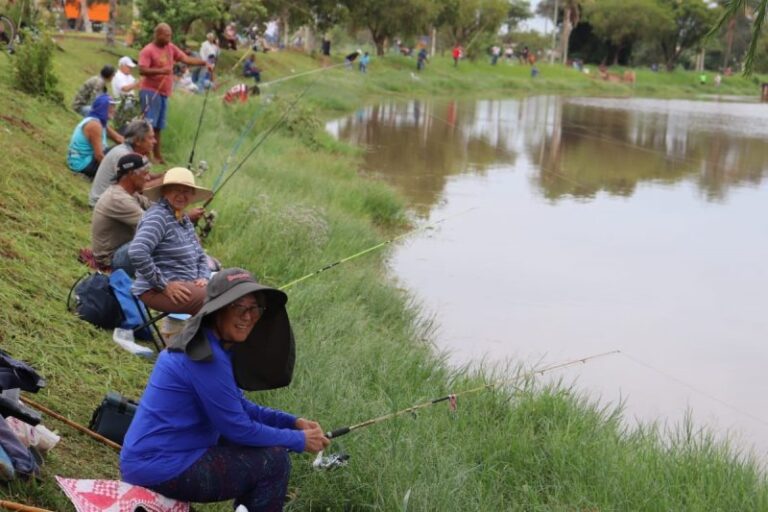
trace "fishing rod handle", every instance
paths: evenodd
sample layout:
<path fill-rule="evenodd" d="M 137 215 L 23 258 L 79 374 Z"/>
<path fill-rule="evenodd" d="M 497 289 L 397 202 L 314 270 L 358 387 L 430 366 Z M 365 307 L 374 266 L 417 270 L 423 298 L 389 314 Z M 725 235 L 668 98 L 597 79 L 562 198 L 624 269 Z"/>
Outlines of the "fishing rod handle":
<path fill-rule="evenodd" d="M 329 439 L 339 437 L 348 433 L 352 431 L 351 430 L 350 427 L 344 427 L 328 432 L 325 433 L 325 436 Z"/>

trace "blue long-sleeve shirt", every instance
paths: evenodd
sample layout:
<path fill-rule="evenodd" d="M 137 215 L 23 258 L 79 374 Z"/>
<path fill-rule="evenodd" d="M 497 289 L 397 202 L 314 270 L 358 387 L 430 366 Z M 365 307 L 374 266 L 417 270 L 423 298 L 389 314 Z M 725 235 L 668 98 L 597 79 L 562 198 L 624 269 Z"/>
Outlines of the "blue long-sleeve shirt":
<path fill-rule="evenodd" d="M 169 281 L 183 281 L 190 282 L 200 278 L 209 279 L 211 273 L 207 263 L 207 258 L 196 236 L 194 227 L 188 216 L 184 215 L 180 222 L 176 218 L 173 209 L 166 199 L 162 199 L 149 208 L 139 223 L 136 234 L 129 248 L 129 257 L 136 271 L 136 279 L 132 287 L 132 293 L 137 296 L 151 289 L 163 290 Z"/>
<path fill-rule="evenodd" d="M 300 453 L 306 447 L 303 431 L 295 429 L 296 417 L 284 412 L 260 406 L 249 401 L 236 385 L 229 352 L 223 348 L 212 332 L 205 330 L 214 353 L 211 361 L 193 361 L 183 352 L 163 351 L 158 358 L 134 418 L 125 437 L 120 456 L 120 465 L 123 481 L 142 486 L 160 484 L 181 474 L 222 438 L 235 444 L 258 447 L 281 446 Z"/>

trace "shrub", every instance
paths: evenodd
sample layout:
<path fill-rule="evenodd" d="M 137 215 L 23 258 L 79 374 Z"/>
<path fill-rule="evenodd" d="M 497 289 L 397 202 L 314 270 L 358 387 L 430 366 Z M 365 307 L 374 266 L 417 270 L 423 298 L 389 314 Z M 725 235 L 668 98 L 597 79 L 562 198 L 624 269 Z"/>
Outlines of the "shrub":
<path fill-rule="evenodd" d="M 14 59 L 14 87 L 30 95 L 46 97 L 57 103 L 63 104 L 63 94 L 57 89 L 58 79 L 53 70 L 52 60 L 54 44 L 50 38 L 44 35 L 38 36 L 26 32 L 22 35 L 24 42 L 17 47 L 17 53 Z"/>

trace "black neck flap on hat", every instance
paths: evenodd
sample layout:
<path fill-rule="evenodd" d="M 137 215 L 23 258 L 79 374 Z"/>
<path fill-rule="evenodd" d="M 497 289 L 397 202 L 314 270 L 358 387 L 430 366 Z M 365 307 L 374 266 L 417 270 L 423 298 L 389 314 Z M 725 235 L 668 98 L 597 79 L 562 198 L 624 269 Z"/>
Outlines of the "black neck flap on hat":
<path fill-rule="evenodd" d="M 276 389 L 290 385 L 295 363 L 295 340 L 285 306 L 273 303 L 265 312 L 244 342 L 234 344 L 232 350 L 232 359 L 233 371 L 237 385 L 242 389 L 249 391 L 258 391 Z M 202 325 L 202 315 L 198 314 L 191 318 L 182 332 L 170 340 L 169 350 L 182 351 L 190 358 L 197 361 L 207 361 L 214 355 Z"/>
<path fill-rule="evenodd" d="M 291 383 L 295 362 L 295 341 L 286 310 L 283 306 L 266 310 L 263 317 L 258 321 L 245 342 L 233 345 L 233 368 L 236 381 L 240 388 L 251 391 L 275 389 L 287 386 Z"/>

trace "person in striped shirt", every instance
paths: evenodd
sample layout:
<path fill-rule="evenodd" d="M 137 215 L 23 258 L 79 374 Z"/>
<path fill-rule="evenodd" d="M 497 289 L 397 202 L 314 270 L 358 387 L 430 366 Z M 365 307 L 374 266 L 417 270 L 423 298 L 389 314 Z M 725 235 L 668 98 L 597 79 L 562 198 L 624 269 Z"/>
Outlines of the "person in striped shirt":
<path fill-rule="evenodd" d="M 137 296 L 150 308 L 160 312 L 196 314 L 204 302 L 206 286 L 211 274 L 207 258 L 196 235 L 193 223 L 184 211 L 189 204 L 211 198 L 211 190 L 196 186 L 192 172 L 185 168 L 177 167 L 166 171 L 161 185 L 146 189 L 143 194 L 151 200 L 157 201 L 147 211 L 139 223 L 136 234 L 129 248 L 129 257 L 136 271 L 136 279 L 132 287 L 133 294 Z"/>

